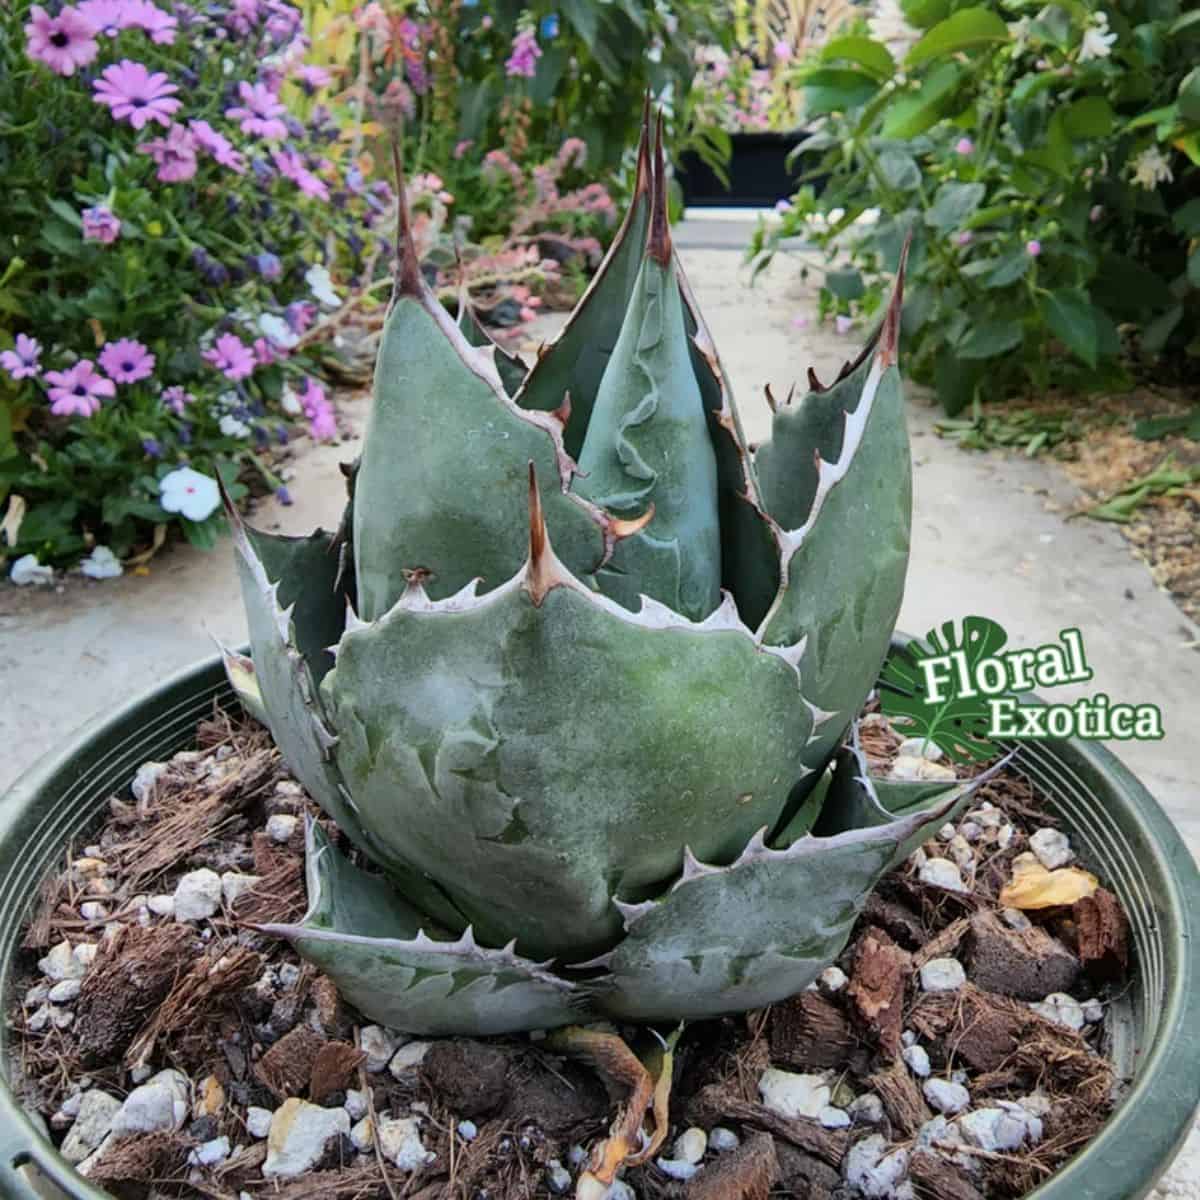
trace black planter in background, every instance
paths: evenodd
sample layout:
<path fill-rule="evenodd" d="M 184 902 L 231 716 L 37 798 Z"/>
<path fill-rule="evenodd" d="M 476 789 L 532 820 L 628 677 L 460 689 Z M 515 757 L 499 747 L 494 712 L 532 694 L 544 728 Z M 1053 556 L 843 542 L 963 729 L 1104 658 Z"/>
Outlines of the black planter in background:
<path fill-rule="evenodd" d="M 713 171 L 693 153 L 682 154 L 678 166 L 678 177 L 683 190 L 685 207 L 772 207 L 780 200 L 789 198 L 796 189 L 796 177 L 803 168 L 798 159 L 789 167 L 787 157 L 808 134 L 803 129 L 787 133 L 771 132 L 752 132 L 731 134 L 732 152 L 728 168 L 731 186 L 727 189 Z"/>

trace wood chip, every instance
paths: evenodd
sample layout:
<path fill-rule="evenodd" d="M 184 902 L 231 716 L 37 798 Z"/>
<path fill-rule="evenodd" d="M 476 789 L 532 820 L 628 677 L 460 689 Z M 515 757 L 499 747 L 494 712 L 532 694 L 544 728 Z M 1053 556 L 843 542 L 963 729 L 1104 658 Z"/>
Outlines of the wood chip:
<path fill-rule="evenodd" d="M 300 1025 L 285 1035 L 267 1051 L 253 1068 L 253 1075 L 281 1101 L 304 1094 L 309 1089 L 314 1076 L 314 1070 L 319 1054 L 327 1043 L 324 1036 L 305 1025 Z"/>
<path fill-rule="evenodd" d="M 983 1195 L 974 1185 L 964 1171 L 940 1156 L 926 1151 L 916 1151 L 909 1158 L 909 1176 L 915 1187 L 918 1196 L 927 1197 L 931 1200 L 983 1200 Z"/>
<path fill-rule="evenodd" d="M 113 1141 L 89 1168 L 88 1178 L 90 1182 L 108 1190 L 118 1197 L 144 1194 L 145 1188 L 131 1189 L 129 1184 L 155 1184 L 183 1174 L 189 1152 L 197 1143 L 179 1133 L 160 1131 Z"/>
<path fill-rule="evenodd" d="M 1079 961 L 1060 941 L 1036 925 L 1020 930 L 1008 927 L 994 912 L 982 910 L 971 919 L 970 977 L 973 983 L 983 990 L 1027 1000 L 1039 1000 L 1052 993 L 1070 991 L 1079 974 Z"/>
<path fill-rule="evenodd" d="M 768 1200 L 772 1186 L 780 1174 L 780 1165 L 776 1153 L 773 1139 L 770 1134 L 763 1132 L 750 1135 L 735 1149 L 714 1160 L 688 1182 L 684 1194 L 687 1200 Z"/>
<path fill-rule="evenodd" d="M 860 1025 L 869 1033 L 889 1058 L 899 1054 L 902 1027 L 904 994 L 911 969 L 911 956 L 897 945 L 887 933 L 876 927 L 869 927 L 861 936 L 854 950 L 847 992 Z"/>
<path fill-rule="evenodd" d="M 923 1124 L 932 1118 L 933 1114 L 926 1104 L 919 1086 L 904 1064 L 898 1058 L 886 1068 L 869 1077 L 867 1083 L 870 1089 L 879 1095 L 894 1131 L 904 1137 L 912 1137 Z"/>
<path fill-rule="evenodd" d="M 961 941 L 971 926 L 971 921 L 963 916 L 954 921 L 939 932 L 912 955 L 912 970 L 917 971 L 928 962 L 941 957 L 952 956 Z"/>
<path fill-rule="evenodd" d="M 1080 959 L 1086 972 L 1095 979 L 1112 980 L 1122 977 L 1127 970 L 1129 954 L 1129 925 L 1122 908 L 1114 895 L 1105 889 L 1099 888 L 1090 896 L 1082 898 L 1073 905 L 1072 916 L 1076 927 L 1077 947 Z"/>
<path fill-rule="evenodd" d="M 914 950 L 924 945 L 928 938 L 928 933 L 920 917 L 907 906 L 897 901 L 885 898 L 873 892 L 868 898 L 863 913 L 863 919 L 869 924 L 884 929 L 903 947 Z"/>
<path fill-rule="evenodd" d="M 788 1068 L 803 1070 L 841 1066 L 853 1052 L 859 1043 L 842 1011 L 814 991 L 804 991 L 773 1007 L 770 1012 L 769 1031 L 770 1056 L 772 1061 Z"/>
<path fill-rule="evenodd" d="M 308 1089 L 310 1101 L 322 1105 L 331 1094 L 347 1089 L 354 1080 L 359 1066 L 366 1061 L 366 1054 L 348 1043 L 337 1041 L 328 1041 L 321 1047 L 312 1063 Z"/>

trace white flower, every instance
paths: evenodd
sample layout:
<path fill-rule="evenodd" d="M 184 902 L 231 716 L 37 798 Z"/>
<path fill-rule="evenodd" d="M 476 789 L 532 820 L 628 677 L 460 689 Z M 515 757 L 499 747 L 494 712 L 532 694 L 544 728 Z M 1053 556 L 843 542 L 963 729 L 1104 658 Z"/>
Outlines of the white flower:
<path fill-rule="evenodd" d="M 109 547 L 101 545 L 96 545 L 88 557 L 80 561 L 79 568 L 83 574 L 94 579 L 104 579 L 120 577 L 123 573 L 123 567 L 120 561 Z"/>
<path fill-rule="evenodd" d="M 53 583 L 54 573 L 51 567 L 42 565 L 35 554 L 28 554 L 18 559 L 13 563 L 10 573 L 11 582 L 18 586 L 37 585 L 47 585 Z"/>
<path fill-rule="evenodd" d="M 310 267 L 305 274 L 305 279 L 309 286 L 313 296 L 323 304 L 329 307 L 335 308 L 340 306 L 342 302 L 332 285 L 332 281 L 327 268 L 322 265 L 317 264 Z"/>
<path fill-rule="evenodd" d="M 1082 63 L 1092 60 L 1106 58 L 1111 55 L 1111 47 L 1117 40 L 1117 33 L 1109 32 L 1107 14 L 1098 11 L 1092 18 L 1092 23 L 1084 33 L 1081 43 L 1078 61 Z"/>
<path fill-rule="evenodd" d="M 289 415 L 296 416 L 302 412 L 302 405 L 300 399 L 291 387 L 285 386 L 281 396 L 280 404 L 283 411 Z"/>
<path fill-rule="evenodd" d="M 1135 182 L 1147 190 L 1154 190 L 1160 182 L 1173 182 L 1173 174 L 1167 158 L 1158 146 L 1150 146 L 1139 154 L 1133 161 L 1134 173 L 1133 178 Z"/>
<path fill-rule="evenodd" d="M 259 331 L 273 344 L 284 349 L 292 349 L 299 343 L 299 335 L 292 330 L 284 319 L 274 314 L 264 313 L 259 316 L 257 323 Z"/>
<path fill-rule="evenodd" d="M 228 437 L 239 438 L 249 437 L 251 430 L 249 425 L 228 413 L 220 417 L 219 424 L 220 432 Z"/>
<path fill-rule="evenodd" d="M 184 467 L 171 471 L 159 481 L 161 507 L 168 512 L 179 513 L 189 520 L 199 522 L 209 517 L 219 505 L 219 491 L 215 480 L 191 468 Z"/>
<path fill-rule="evenodd" d="M 878 0 L 874 14 L 867 23 L 870 34 L 876 40 L 884 43 L 895 58 L 901 59 L 920 37 L 920 32 L 909 25 L 905 17 L 899 0 Z"/>
<path fill-rule="evenodd" d="M 1032 35 L 1032 20 L 1028 17 L 1024 17 L 1008 24 L 1008 30 L 1013 42 L 1014 53 L 1020 55 L 1025 49 Z"/>

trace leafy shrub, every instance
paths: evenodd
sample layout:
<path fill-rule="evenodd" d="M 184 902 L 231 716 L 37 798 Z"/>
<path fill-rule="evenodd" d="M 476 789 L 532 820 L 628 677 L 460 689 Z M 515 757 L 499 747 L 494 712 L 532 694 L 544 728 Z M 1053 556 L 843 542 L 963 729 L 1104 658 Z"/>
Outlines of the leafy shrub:
<path fill-rule="evenodd" d="M 217 532 L 215 476 L 239 492 L 238 473 L 252 467 L 268 487 L 279 486 L 263 453 L 301 427 L 318 439 L 335 436 L 332 408 L 312 371 L 321 352 L 314 335 L 343 298 L 329 276 L 337 254 L 349 263 L 363 253 L 367 227 L 392 199 L 386 184 L 365 185 L 342 150 L 338 129 L 315 96 L 328 82 L 327 74 L 306 64 L 300 11 L 283 0 L 217 0 L 200 8 L 140 0 L 84 0 L 52 11 L 21 2 L 0 13 L 0 165 L 5 183 L 5 220 L 0 235 L 0 503 L 7 497 L 6 554 L 68 563 L 98 541 L 122 556 L 174 521 L 195 544 L 209 545 Z"/>
<path fill-rule="evenodd" d="M 1200 14 L 1173 0 L 1135 0 L 1111 8 L 1091 0 L 960 5 L 951 0 L 891 0 L 866 30 L 855 28 L 829 42 L 800 72 L 813 133 L 800 147 L 806 180 L 776 228 L 759 230 L 750 251 L 761 269 L 786 238 L 804 232 L 832 257 L 848 250 L 853 265 L 828 270 L 820 293 L 823 314 L 870 313 L 879 303 L 881 278 L 894 270 L 905 238 L 911 234 L 910 295 L 904 318 L 912 374 L 934 386 L 947 412 L 1025 388 L 1114 386 L 1125 381 L 1120 354 L 1128 334 L 1145 354 L 1200 353 L 1200 68 Z M 858 221 L 876 207 L 878 221 Z"/>

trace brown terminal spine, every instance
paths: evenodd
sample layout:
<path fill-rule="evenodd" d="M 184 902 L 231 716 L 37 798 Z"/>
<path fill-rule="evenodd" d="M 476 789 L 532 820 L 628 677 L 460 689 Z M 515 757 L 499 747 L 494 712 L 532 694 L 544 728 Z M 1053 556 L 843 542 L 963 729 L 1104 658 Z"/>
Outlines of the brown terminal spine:
<path fill-rule="evenodd" d="M 657 120 L 652 178 L 651 215 L 646 254 L 664 268 L 671 262 L 672 252 L 668 215 L 668 194 L 663 143 L 664 133 L 663 117 L 660 110 Z"/>

